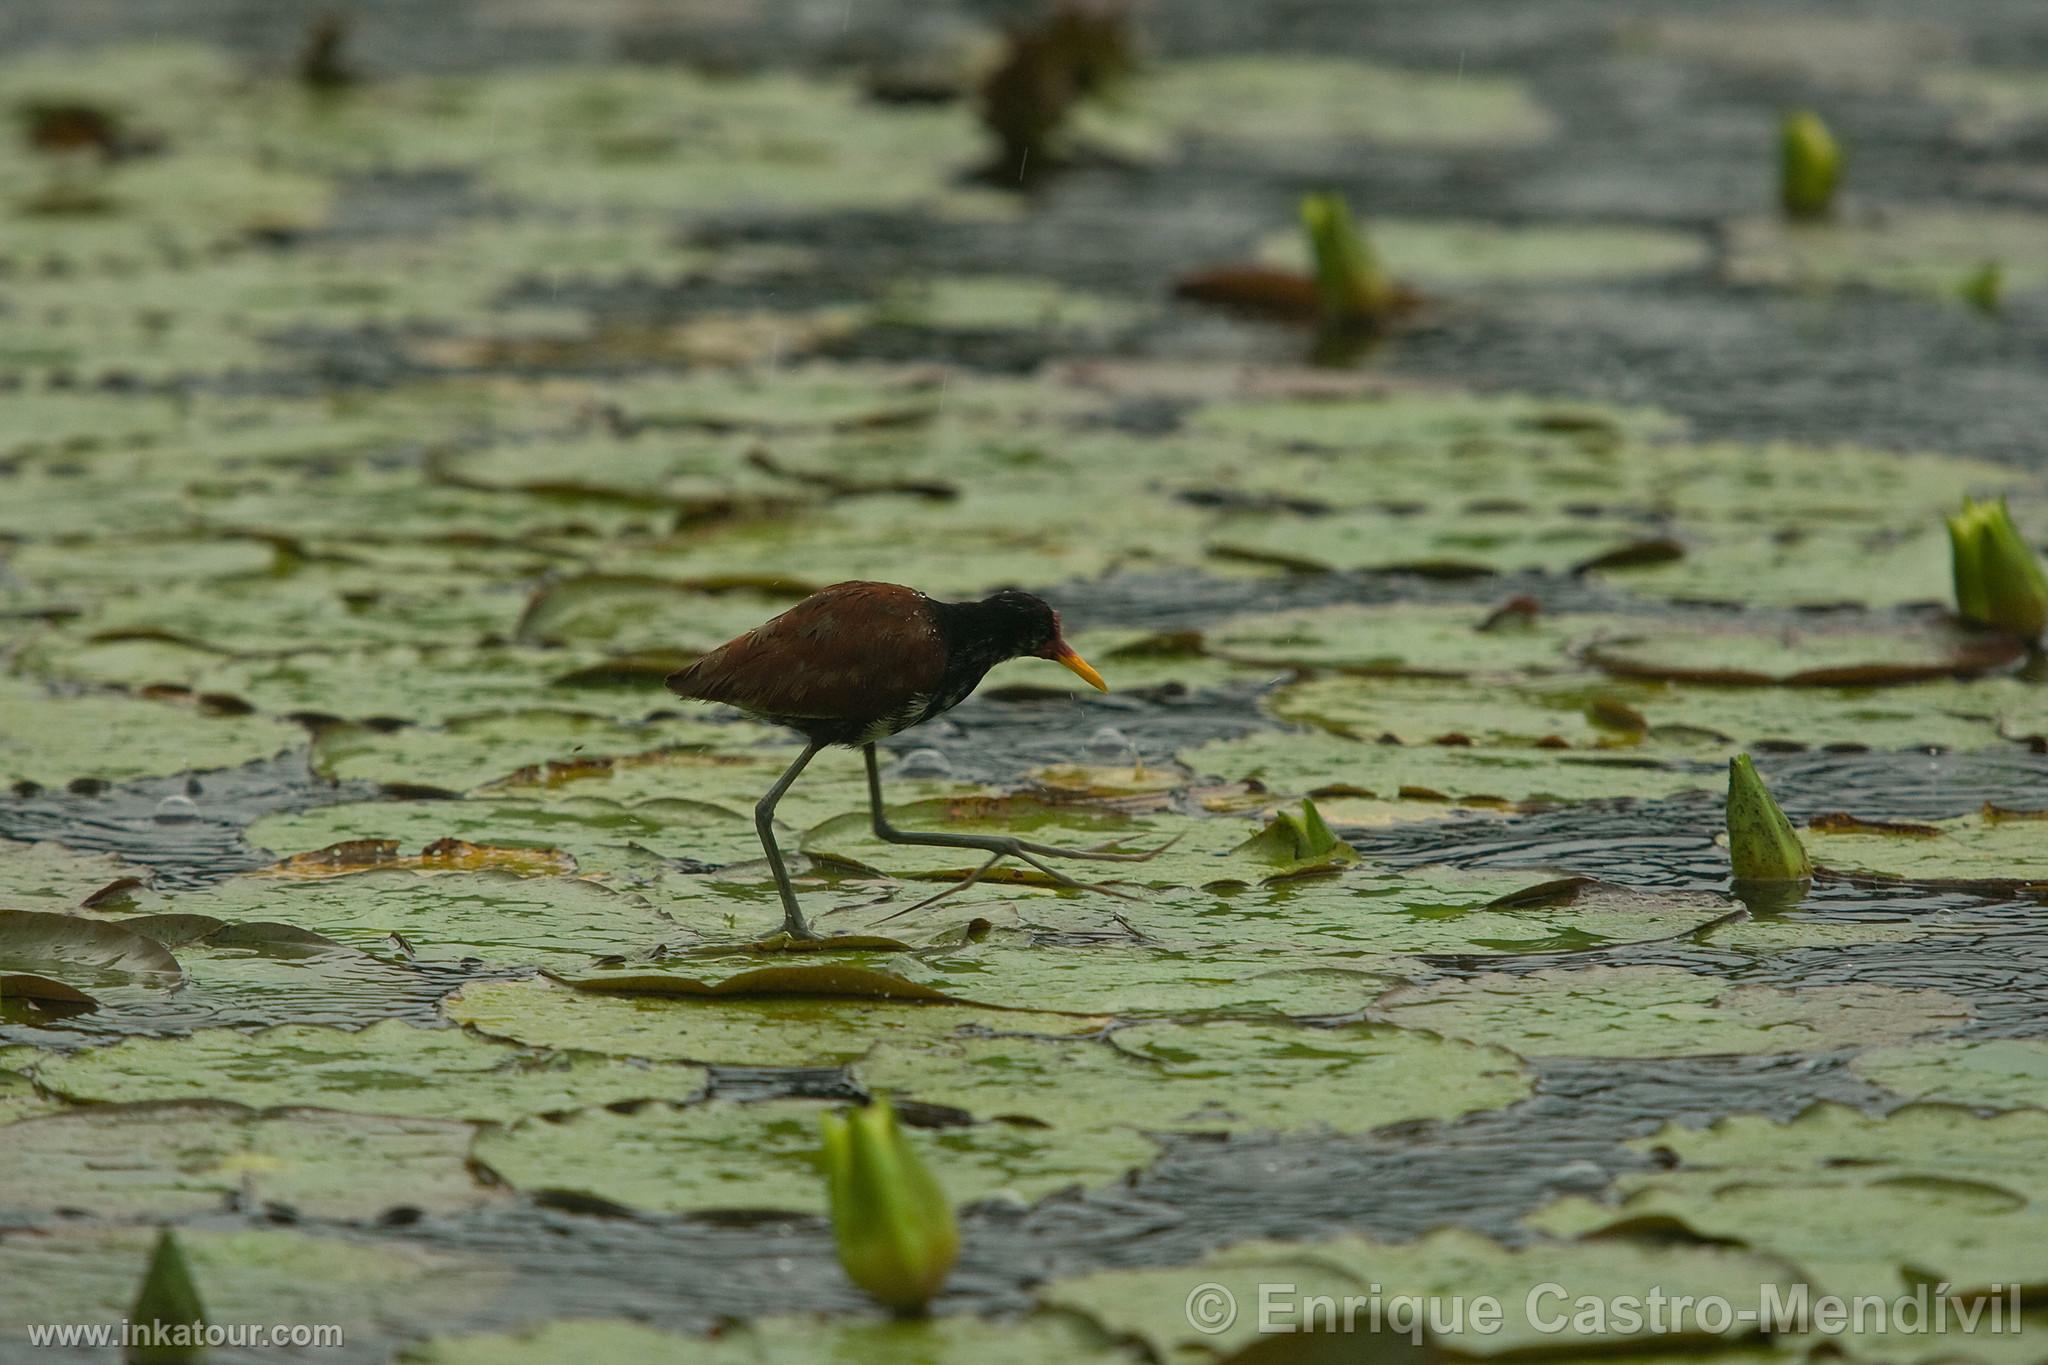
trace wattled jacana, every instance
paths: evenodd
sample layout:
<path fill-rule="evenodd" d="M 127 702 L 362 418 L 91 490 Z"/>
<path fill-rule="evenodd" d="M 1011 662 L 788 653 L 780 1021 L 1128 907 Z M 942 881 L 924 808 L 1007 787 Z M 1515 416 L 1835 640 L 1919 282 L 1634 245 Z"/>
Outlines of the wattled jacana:
<path fill-rule="evenodd" d="M 665 680 L 680 697 L 728 704 L 756 718 L 796 729 L 810 742 L 756 806 L 756 825 L 784 906 L 786 934 L 812 938 L 772 832 L 775 805 L 815 755 L 829 744 L 860 748 L 864 751 L 874 832 L 885 842 L 985 850 L 991 859 L 962 885 L 970 884 L 1002 857 L 1019 857 L 1066 886 L 1081 886 L 1038 860 L 1038 855 L 1136 862 L 1153 854 L 1064 849 L 1008 837 L 906 832 L 888 823 L 882 802 L 875 742 L 942 714 L 966 698 L 997 663 L 1029 655 L 1059 662 L 1099 690 L 1108 690 L 1100 675 L 1063 640 L 1058 615 L 1039 597 L 1006 590 L 977 602 L 941 603 L 911 588 L 882 582 L 852 581 L 827 587 L 762 625 L 726 643 Z"/>

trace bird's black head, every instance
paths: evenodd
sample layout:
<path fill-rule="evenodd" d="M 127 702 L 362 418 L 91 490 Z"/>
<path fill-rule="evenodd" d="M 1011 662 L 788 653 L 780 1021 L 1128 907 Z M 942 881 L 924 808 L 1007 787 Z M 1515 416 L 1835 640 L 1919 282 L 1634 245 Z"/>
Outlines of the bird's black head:
<path fill-rule="evenodd" d="M 1028 656 L 1057 661 L 1100 690 L 1108 690 L 1100 677 L 1064 640 L 1059 616 L 1043 599 L 1018 590 L 1006 589 L 975 603 L 963 604 L 953 648 L 958 659 L 969 667 L 985 669 L 1000 660 Z"/>
<path fill-rule="evenodd" d="M 1000 647 L 1004 657 L 1032 656 L 1053 658 L 1058 647 L 1063 644 L 1059 616 L 1045 601 L 1031 594 L 1015 589 L 1004 589 L 976 603 L 978 620 L 991 644 Z"/>

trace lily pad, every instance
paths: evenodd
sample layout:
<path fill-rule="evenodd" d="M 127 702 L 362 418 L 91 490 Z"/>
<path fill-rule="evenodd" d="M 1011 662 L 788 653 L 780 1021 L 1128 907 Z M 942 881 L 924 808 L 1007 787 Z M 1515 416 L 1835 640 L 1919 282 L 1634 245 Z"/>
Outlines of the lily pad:
<path fill-rule="evenodd" d="M 1618 1179 L 1619 1206 L 1573 1198 L 1536 1213 L 1527 1222 L 1551 1231 L 1675 1222 L 1701 1238 L 1726 1239 L 1786 1257 L 1811 1274 L 1817 1293 L 1897 1295 L 1923 1280 L 1948 1283 L 1959 1297 L 2001 1286 L 2039 1283 L 2048 1273 L 2041 1177 L 2031 1153 L 2048 1133 L 2048 1113 L 2023 1109 L 1985 1119 L 1946 1104 L 1915 1104 L 1882 1117 L 1823 1101 L 1786 1123 L 1748 1114 L 1726 1117 L 1701 1130 L 1672 1124 L 1634 1145 L 1667 1149 L 1678 1157 L 1675 1168 L 1625 1174 Z"/>
<path fill-rule="evenodd" d="M 1446 1348 L 1481 1358 L 1539 1356 L 1560 1350 L 1632 1360 L 1631 1345 L 1650 1355 L 1678 1348 L 1689 1359 L 1724 1360 L 1712 1347 L 1739 1343 L 1755 1329 L 1738 1315 L 1765 1306 L 1765 1287 L 1796 1283 L 1797 1269 L 1766 1254 L 1719 1246 L 1656 1246 L 1624 1241 L 1540 1241 L 1511 1249 L 1464 1229 L 1445 1229 L 1402 1244 L 1356 1236 L 1308 1243 L 1247 1242 L 1182 1267 L 1108 1270 L 1056 1281 L 1041 1292 L 1042 1302 L 1088 1315 L 1108 1330 L 1140 1339 L 1165 1360 L 1196 1349 L 1230 1351 L 1259 1340 L 1259 1305 L 1270 1302 L 1269 1331 L 1370 1332 L 1375 1303 L 1385 1321 L 1399 1299 L 1438 1305 L 1430 1336 Z M 1725 1298 L 1733 1320 L 1715 1327 L 1695 1320 L 1627 1323 L 1619 1313 L 1602 1313 L 1596 1325 L 1572 1321 L 1581 1301 L 1643 1300 L 1659 1294 Z M 1189 1286 L 1221 1285 L 1240 1311 L 1214 1335 L 1202 1332 L 1217 1319 L 1192 1319 Z M 1453 1296 L 1469 1309 L 1483 1296 L 1500 1305 L 1504 1314 L 1490 1326 L 1450 1316 Z M 1400 1332 L 1392 1332 L 1352 1349 L 1398 1352 Z M 1346 1299 L 1355 1301 L 1352 1323 L 1341 1317 Z M 1312 1295 L 1325 1295 L 1330 1307 L 1313 1306 Z M 1261 1285 L 1288 1285 L 1285 1291 L 1262 1290 Z"/>
<path fill-rule="evenodd" d="M 179 909 L 237 923 L 254 920 L 287 923 L 366 951 L 390 954 L 398 934 L 418 961 L 451 964 L 473 959 L 503 967 L 540 966 L 575 972 L 605 954 L 642 952 L 661 942 L 690 942 L 696 937 L 638 897 L 614 892 L 581 877 L 528 877 L 504 872 L 432 873 L 375 868 L 350 875 L 309 881 L 247 874 L 178 899 Z"/>
<path fill-rule="evenodd" d="M 478 1259 L 387 1240 L 374 1244 L 276 1226 L 250 1229 L 180 1228 L 179 1239 L 213 1322 L 335 1324 L 350 1349 L 377 1352 L 396 1348 L 394 1323 L 464 1316 L 493 1301 L 508 1285 L 508 1272 Z M 0 1307 L 0 1328 L 18 1338 L 53 1313 L 73 1322 L 117 1322 L 127 1314 L 158 1229 L 151 1227 L 60 1226 L 0 1243 L 0 1273 L 14 1289 Z"/>
<path fill-rule="evenodd" d="M 0 967 L 12 971 L 71 973 L 90 982 L 137 979 L 162 989 L 177 985 L 182 974 L 177 959 L 156 940 L 115 923 L 65 914 L 0 909 Z"/>
<path fill-rule="evenodd" d="M 1889 828 L 1857 822 L 1817 822 L 1802 834 L 1817 865 L 1848 875 L 1931 884 L 1975 886 L 1990 891 L 2028 891 L 2048 886 L 2048 812 L 1993 812 L 1924 825 Z"/>
<path fill-rule="evenodd" d="M 138 777 L 229 767 L 269 757 L 304 743 L 304 732 L 296 726 L 258 715 L 210 714 L 189 702 L 100 694 L 59 698 L 16 680 L 0 678 L 0 786 L 27 780 L 49 788 L 85 778 L 114 783 Z"/>
<path fill-rule="evenodd" d="M 1084 1320 L 1066 1313 L 1042 1312 L 1025 1318 L 990 1321 L 962 1315 L 885 1322 L 799 1317 L 757 1319 L 725 1327 L 712 1339 L 685 1337 L 624 1320 L 563 1319 L 516 1333 L 437 1337 L 408 1350 L 401 1358 L 408 1365 L 547 1365 L 567 1359 L 702 1361 L 704 1365 L 740 1365 L 769 1360 L 795 1365 L 935 1365 L 939 1361 L 972 1360 L 981 1365 L 1037 1365 L 1050 1359 L 1089 1365 L 1136 1361 L 1134 1351 Z"/>
<path fill-rule="evenodd" d="M 2016 292 L 2048 286 L 2048 274 L 2034 245 L 2048 229 L 2048 218 L 2019 210 L 1976 209 L 1966 212 L 1936 205 L 1898 208 L 1878 218 L 1823 225 L 1789 224 L 1775 217 L 1742 220 L 1729 226 L 1729 274 L 1746 283 L 1837 285 L 1851 282 L 1924 294 L 1952 294 L 1970 272 L 1988 260 L 2002 263 L 2008 288 Z"/>
<path fill-rule="evenodd" d="M 2048 1043 L 2035 1039 L 1986 1038 L 1933 1042 L 1861 1052 L 1851 1063 L 1853 1069 L 1864 1078 L 1908 1098 L 1987 1108 L 2048 1108 Z"/>
<path fill-rule="evenodd" d="M 942 1040 L 972 1030 L 1073 1035 L 1099 1028 L 1106 1019 L 933 1004 L 897 1004 L 884 1001 L 818 997 L 695 999 L 673 995 L 590 994 L 539 981 L 471 983 L 442 1002 L 447 1017 L 481 1033 L 530 1046 L 590 1049 L 612 1056 L 744 1066 L 835 1066 L 858 1060 L 880 1041 L 902 1038 Z"/>
<path fill-rule="evenodd" d="M 1697 270 L 1708 261 L 1708 243 L 1693 234 L 1663 229 L 1592 224 L 1561 227 L 1545 225 L 1504 226 L 1482 222 L 1374 217 L 1369 226 L 1373 246 L 1393 274 L 1401 280 L 1442 284 L 1503 284 L 1650 277 Z M 1291 230 L 1260 243 L 1256 254 L 1262 262 L 1306 272 L 1311 264 L 1301 232 Z"/>
<path fill-rule="evenodd" d="M 308 1218 L 367 1220 L 397 1205 L 444 1214 L 475 1208 L 501 1197 L 471 1177 L 466 1162 L 473 1131 L 469 1124 L 418 1117 L 374 1117 L 290 1108 L 263 1115 L 241 1105 L 210 1099 L 175 1102 L 116 1102 L 23 1120 L 5 1128 L 17 1178 L 0 1198 L 0 1218 L 47 1218 L 60 1210 L 114 1220 L 151 1220 L 236 1208 L 249 1212 L 280 1205 Z M 310 1085 L 302 1093 L 308 1101 L 326 1098 Z"/>
<path fill-rule="evenodd" d="M 855 1076 L 870 1089 L 958 1108 L 984 1118 L 1021 1115 L 1059 1129 L 1131 1128 L 1146 1132 L 1367 1131 L 1392 1122 L 1447 1117 L 1511 1104 L 1531 1092 L 1519 1059 L 1502 1050 L 1447 1041 L 1431 1034 L 1364 1024 L 1325 1029 L 1281 1023 L 1219 1021 L 1205 1024 L 1147 1023 L 1116 1031 L 1106 1043 L 999 1038 L 968 1038 L 931 1044 L 886 1040 L 853 1067 Z"/>
<path fill-rule="evenodd" d="M 526 1051 L 452 1030 L 421 1028 L 390 1020 L 358 1031 L 288 1024 L 252 1033 L 208 1029 L 181 1039 L 130 1039 L 110 1047 L 46 1058 L 34 1070 L 39 1085 L 68 1098 L 99 1103 L 216 1098 L 261 1109 L 311 1104 L 352 1113 L 497 1121 L 630 1100 L 689 1097 L 703 1086 L 704 1072 L 685 1066 L 642 1067 L 587 1053 Z"/>
<path fill-rule="evenodd" d="M 1374 1004 L 1375 1018 L 1510 1048 L 1527 1056 L 1665 1057 L 1822 1051 L 1841 1046 L 1905 1040 L 1951 1028 L 1971 1017 L 1968 1004 L 1939 990 L 1856 986 L 1814 986 L 1790 990 L 1756 985 L 1731 987 L 1723 980 L 1668 967 L 1595 967 L 1576 970 L 1545 970 L 1523 975 L 1494 974 L 1393 989 Z"/>

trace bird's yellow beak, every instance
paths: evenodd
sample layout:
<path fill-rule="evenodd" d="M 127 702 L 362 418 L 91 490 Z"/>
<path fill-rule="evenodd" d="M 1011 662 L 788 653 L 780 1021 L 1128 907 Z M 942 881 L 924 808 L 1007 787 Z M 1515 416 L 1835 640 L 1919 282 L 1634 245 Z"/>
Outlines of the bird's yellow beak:
<path fill-rule="evenodd" d="M 1062 641 L 1056 644 L 1050 657 L 1064 666 L 1098 690 L 1106 693 L 1109 689 L 1100 674 L 1070 647 Z"/>

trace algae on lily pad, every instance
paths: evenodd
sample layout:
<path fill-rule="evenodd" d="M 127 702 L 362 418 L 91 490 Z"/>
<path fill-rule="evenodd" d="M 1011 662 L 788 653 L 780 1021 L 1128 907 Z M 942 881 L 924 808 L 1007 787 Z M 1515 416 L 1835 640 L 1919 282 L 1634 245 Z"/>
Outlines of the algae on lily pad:
<path fill-rule="evenodd" d="M 355 1031 L 307 1025 L 281 1025 L 251 1034 L 225 1029 L 205 1030 L 183 1038 L 131 1039 L 107 1048 L 49 1057 L 34 1068 L 38 1084 L 70 1099 L 103 1103 L 117 1101 L 219 1099 L 260 1108 L 309 1105 L 363 1114 L 499 1121 L 630 1100 L 689 1098 L 702 1088 L 705 1073 L 690 1066 L 640 1066 L 591 1053 L 529 1051 L 450 1029 L 428 1029 L 393 1020 Z"/>

